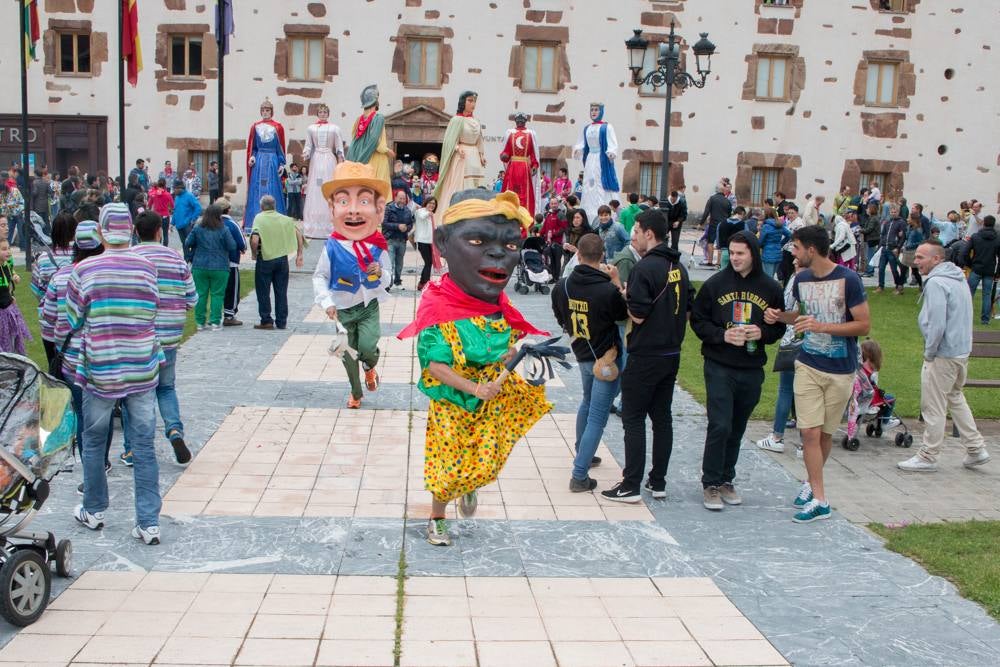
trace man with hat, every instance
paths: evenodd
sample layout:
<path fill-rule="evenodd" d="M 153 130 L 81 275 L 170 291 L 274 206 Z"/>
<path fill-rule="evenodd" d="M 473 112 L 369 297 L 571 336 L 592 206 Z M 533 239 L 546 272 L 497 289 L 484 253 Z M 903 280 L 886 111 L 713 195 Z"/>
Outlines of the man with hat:
<path fill-rule="evenodd" d="M 369 165 L 374 169 L 374 178 L 390 183 L 390 162 L 396 153 L 389 149 L 384 128 L 385 119 L 379 112 L 379 92 L 377 86 L 373 84 L 364 88 L 361 95 L 363 113 L 355 122 L 349 139 L 350 144 L 346 153 L 346 160 Z"/>
<path fill-rule="evenodd" d="M 103 206 L 100 215 L 100 232 L 106 251 L 75 264 L 67 285 L 65 303 L 67 320 L 79 341 L 79 353 L 70 380 L 82 389 L 83 444 L 81 449 L 84 470 L 83 501 L 74 512 L 75 519 L 90 530 L 99 530 L 105 525 L 105 511 L 109 504 L 105 460 L 105 449 L 111 413 L 120 399 L 129 416 L 126 428 L 133 455 L 136 521 L 132 535 L 146 544 L 160 544 L 159 515 L 161 506 L 158 465 L 154 448 L 156 391 L 160 366 L 166 361 L 156 334 L 155 323 L 160 302 L 156 268 L 148 259 L 130 250 L 132 223 L 126 204 L 114 203 Z"/>
<path fill-rule="evenodd" d="M 376 391 L 380 382 L 376 367 L 379 357 L 378 343 L 380 335 L 379 302 L 387 298 L 390 278 L 389 256 L 387 242 L 379 230 L 389 196 L 389 182 L 376 176 L 373 166 L 345 160 L 336 166 L 332 179 L 322 185 L 323 196 L 329 202 L 334 230 L 321 254 L 313 276 L 315 300 L 331 320 L 337 320 L 347 331 L 347 344 L 357 355 L 356 359 L 346 352 L 342 358 L 350 384 L 351 394 L 347 402 L 347 408 L 360 409 L 363 394 L 358 363 L 364 367 L 365 388 L 369 391 Z"/>

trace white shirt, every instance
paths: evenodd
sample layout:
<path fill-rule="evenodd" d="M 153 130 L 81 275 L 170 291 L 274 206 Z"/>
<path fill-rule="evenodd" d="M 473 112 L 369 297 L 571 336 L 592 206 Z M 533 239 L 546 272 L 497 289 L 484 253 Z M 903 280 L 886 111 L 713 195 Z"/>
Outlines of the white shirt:
<path fill-rule="evenodd" d="M 876 201 L 881 202 L 882 198 L 882 193 L 878 187 L 872 187 L 869 194 L 869 200 L 872 200 Z"/>
<path fill-rule="evenodd" d="M 329 289 L 330 275 L 330 264 L 328 254 L 324 246 L 312 279 L 316 304 L 320 305 L 324 311 L 331 306 L 335 306 L 339 311 L 357 305 L 367 305 L 374 299 L 382 301 L 389 297 L 383 285 L 373 288 L 360 287 L 357 292 L 336 291 Z M 388 281 L 391 271 L 388 251 L 382 251 L 379 257 L 383 278 Z M 338 240 L 339 243 L 353 253 L 351 241 Z"/>
<path fill-rule="evenodd" d="M 426 208 L 420 207 L 415 213 L 414 238 L 415 242 L 429 244 L 433 242 L 433 227 L 430 213 Z"/>

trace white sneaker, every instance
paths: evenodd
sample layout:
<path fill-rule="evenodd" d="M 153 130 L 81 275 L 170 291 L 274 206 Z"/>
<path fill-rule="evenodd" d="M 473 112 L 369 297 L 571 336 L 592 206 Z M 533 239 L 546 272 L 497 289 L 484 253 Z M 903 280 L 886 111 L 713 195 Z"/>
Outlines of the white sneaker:
<path fill-rule="evenodd" d="M 208 330 L 211 331 L 217 331 L 221 329 L 221 325 L 219 324 L 209 324 L 208 326 Z"/>
<path fill-rule="evenodd" d="M 206 329 L 205 325 L 199 325 L 201 324 L 196 325 L 196 331 L 202 331 Z"/>
<path fill-rule="evenodd" d="M 897 464 L 898 468 L 905 471 L 916 472 L 932 472 L 937 471 L 938 468 L 936 463 L 932 463 L 925 460 L 918 455 L 915 455 L 909 459 L 902 461 Z"/>
<path fill-rule="evenodd" d="M 803 452 L 803 447 L 800 445 L 796 445 L 796 452 L 795 454 L 797 459 L 802 460 L 804 455 Z"/>
<path fill-rule="evenodd" d="M 144 529 L 136 524 L 131 533 L 134 538 L 142 540 L 146 545 L 160 545 L 160 532 L 158 526 L 150 526 Z"/>
<path fill-rule="evenodd" d="M 783 440 L 776 440 L 770 435 L 765 438 L 757 441 L 756 442 L 756 446 L 763 450 L 780 453 L 784 452 L 784 445 Z"/>
<path fill-rule="evenodd" d="M 901 420 L 896 417 L 889 417 L 883 421 L 883 430 L 890 430 L 899 427 L 901 424 Z"/>
<path fill-rule="evenodd" d="M 87 512 L 82 504 L 77 506 L 74 511 L 74 519 L 87 528 L 94 531 L 99 530 L 104 527 L 105 515 L 103 512 L 91 513 Z"/>
<path fill-rule="evenodd" d="M 987 463 L 991 458 L 989 453 L 984 446 L 974 453 L 967 454 L 963 461 L 963 466 L 967 468 L 972 468 Z"/>

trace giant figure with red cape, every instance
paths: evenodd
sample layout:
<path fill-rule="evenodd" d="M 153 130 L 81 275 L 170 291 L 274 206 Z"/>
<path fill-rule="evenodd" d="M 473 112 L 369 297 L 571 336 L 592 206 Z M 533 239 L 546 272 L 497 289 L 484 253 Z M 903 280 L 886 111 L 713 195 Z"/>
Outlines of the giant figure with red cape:
<path fill-rule="evenodd" d="M 529 118 L 527 114 L 520 112 L 514 115 L 516 128 L 507 130 L 500 158 L 506 165 L 501 191 L 509 191 L 517 194 L 523 207 L 534 217 L 540 196 L 538 176 L 539 160 L 538 144 L 534 131 L 526 128 Z"/>

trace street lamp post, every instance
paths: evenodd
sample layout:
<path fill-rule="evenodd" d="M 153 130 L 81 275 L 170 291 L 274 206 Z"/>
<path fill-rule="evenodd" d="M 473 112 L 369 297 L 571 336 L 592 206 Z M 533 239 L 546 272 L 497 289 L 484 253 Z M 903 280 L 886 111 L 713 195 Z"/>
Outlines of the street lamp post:
<path fill-rule="evenodd" d="M 703 88 L 709 75 L 711 57 L 715 52 L 715 45 L 709 41 L 707 33 L 700 33 L 700 40 L 691 48 L 695 55 L 697 72 L 700 78 L 695 78 L 680 65 L 680 49 L 675 32 L 675 22 L 671 21 L 668 42 L 660 44 L 656 67 L 648 73 L 644 73 L 646 52 L 649 42 L 642 35 L 641 29 L 634 29 L 634 35 L 625 42 L 629 55 L 629 68 L 632 74 L 632 82 L 637 86 L 650 85 L 654 88 L 666 86 L 663 147 L 663 162 L 661 166 L 660 201 L 666 199 L 669 193 L 670 143 L 672 92 L 674 86 L 682 90 L 690 86 Z"/>

